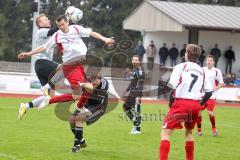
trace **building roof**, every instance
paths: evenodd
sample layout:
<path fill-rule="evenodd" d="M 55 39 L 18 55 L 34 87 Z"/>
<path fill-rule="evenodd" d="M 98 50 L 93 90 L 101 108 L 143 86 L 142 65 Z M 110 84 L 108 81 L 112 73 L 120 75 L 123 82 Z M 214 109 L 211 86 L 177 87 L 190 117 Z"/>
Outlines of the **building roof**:
<path fill-rule="evenodd" d="M 158 16 L 152 21 L 157 21 L 161 23 L 169 23 L 170 20 L 172 25 L 180 25 L 176 31 L 180 31 L 186 28 L 194 28 L 210 30 L 211 29 L 217 30 L 236 31 L 240 31 L 240 7 L 234 7 L 215 5 L 197 4 L 189 3 L 173 2 L 169 2 L 153 0 L 146 0 L 136 8 L 134 12 L 128 16 L 123 23 L 125 29 L 135 30 L 132 25 L 129 29 L 127 24 L 131 21 L 134 21 L 134 17 L 138 22 L 140 20 L 135 17 L 143 18 L 146 20 L 146 17 L 150 18 L 149 16 L 154 16 L 154 14 L 161 14 Z M 158 26 L 154 26 L 159 28 L 150 27 L 153 30 L 162 30 L 171 31 L 171 29 L 167 29 L 166 26 L 162 28 Z M 145 9 L 145 18 L 134 14 L 139 14 L 144 7 Z M 151 10 L 158 10 L 153 14 L 148 16 L 149 12 Z M 147 25 L 141 25 L 143 31 L 145 26 L 147 31 L 149 27 Z M 151 22 L 147 20 L 149 24 L 150 23 L 157 23 L 155 22 Z M 146 6 L 150 6 L 148 8 L 149 10 L 146 10 Z M 140 30 L 138 25 L 136 30 Z M 164 16 L 168 18 L 163 19 Z M 158 17 L 160 19 L 155 19 Z"/>

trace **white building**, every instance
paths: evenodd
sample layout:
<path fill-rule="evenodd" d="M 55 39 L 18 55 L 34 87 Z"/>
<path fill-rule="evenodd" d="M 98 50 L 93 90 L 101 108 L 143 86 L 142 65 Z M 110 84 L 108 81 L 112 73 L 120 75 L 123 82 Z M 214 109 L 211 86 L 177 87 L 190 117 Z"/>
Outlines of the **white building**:
<path fill-rule="evenodd" d="M 224 53 L 230 44 L 235 52 L 236 61 L 233 65 L 232 72 L 239 74 L 240 64 L 240 19 L 240 7 L 231 7 L 215 5 L 195 4 L 190 3 L 168 2 L 152 0 L 145 0 L 127 17 L 123 23 L 124 29 L 138 31 L 142 33 L 144 45 L 146 48 L 150 41 L 153 40 L 158 50 L 165 41 L 169 49 L 174 41 L 180 52 L 184 43 L 195 43 L 203 45 L 205 51 L 209 53 L 216 43 L 217 43 L 222 52 L 222 55 L 219 60 L 218 66 L 225 74 L 226 59 L 225 61 Z M 155 63 L 159 63 L 158 53 L 155 58 Z M 168 56 L 167 66 L 170 66 L 170 61 Z M 180 62 L 180 57 L 177 61 Z"/>

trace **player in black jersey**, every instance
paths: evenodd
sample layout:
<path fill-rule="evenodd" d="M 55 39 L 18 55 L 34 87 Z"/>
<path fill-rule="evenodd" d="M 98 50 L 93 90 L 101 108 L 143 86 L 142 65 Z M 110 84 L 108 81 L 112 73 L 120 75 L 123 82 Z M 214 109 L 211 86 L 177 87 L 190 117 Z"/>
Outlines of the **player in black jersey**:
<path fill-rule="evenodd" d="M 144 81 L 145 75 L 144 77 L 144 72 L 141 66 L 140 58 L 136 55 L 135 54 L 132 58 L 132 63 L 133 69 L 131 75 L 131 81 L 129 85 L 124 93 L 124 98 L 125 102 L 123 105 L 123 109 L 126 114 L 128 117 L 133 123 L 133 128 L 131 132 L 129 133 L 134 134 L 140 134 L 141 132 L 140 128 L 141 120 L 141 100 L 143 87 Z M 127 92 L 129 94 L 126 96 Z"/>
<path fill-rule="evenodd" d="M 83 124 L 85 121 L 87 125 L 90 125 L 97 121 L 101 116 L 103 116 L 107 108 L 108 100 L 108 96 L 109 82 L 99 74 L 93 74 L 90 78 L 90 82 L 93 84 L 94 88 L 92 93 L 91 93 L 90 97 L 84 105 L 85 111 L 84 109 L 84 113 L 77 109 L 74 111 L 70 119 L 70 123 L 71 129 L 75 136 L 74 145 L 72 149 L 72 152 L 77 152 L 82 148 L 86 147 L 86 143 L 84 138 L 83 137 Z"/>

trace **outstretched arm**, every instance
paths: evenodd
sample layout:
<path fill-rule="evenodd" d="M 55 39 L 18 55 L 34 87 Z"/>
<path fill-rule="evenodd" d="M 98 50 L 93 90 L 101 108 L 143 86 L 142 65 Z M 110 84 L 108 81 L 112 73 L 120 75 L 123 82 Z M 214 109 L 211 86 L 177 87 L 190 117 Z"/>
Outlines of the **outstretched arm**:
<path fill-rule="evenodd" d="M 32 55 L 42 52 L 46 50 L 44 47 L 40 47 L 36 48 L 33 50 L 29 52 L 23 52 L 18 55 L 18 57 L 20 60 Z"/>
<path fill-rule="evenodd" d="M 108 45 L 111 45 L 115 43 L 115 40 L 112 38 L 107 38 L 96 32 L 92 32 L 91 31 L 90 36 L 95 38 L 101 40 Z"/>

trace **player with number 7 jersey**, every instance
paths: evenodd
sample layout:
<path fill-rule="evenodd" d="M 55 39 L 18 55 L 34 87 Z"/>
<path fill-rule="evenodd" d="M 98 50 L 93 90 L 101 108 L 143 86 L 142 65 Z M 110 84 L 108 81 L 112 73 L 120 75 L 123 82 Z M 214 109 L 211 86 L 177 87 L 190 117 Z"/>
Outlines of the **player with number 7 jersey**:
<path fill-rule="evenodd" d="M 164 121 L 163 128 L 161 135 L 161 141 L 159 151 L 159 160 L 167 160 L 170 147 L 170 136 L 175 129 L 182 129 L 184 124 L 185 130 L 185 138 L 186 160 L 194 160 L 194 142 L 192 134 L 192 128 L 193 130 L 197 121 L 198 115 L 201 109 L 201 105 L 205 103 L 212 95 L 212 88 L 208 76 L 204 71 L 197 63 L 198 59 L 200 55 L 200 46 L 193 44 L 189 44 L 186 49 L 185 58 L 186 62 L 176 65 L 173 69 L 168 85 L 172 90 L 170 96 L 171 101 L 169 110 Z M 203 89 L 206 93 L 202 99 L 202 95 Z"/>
<path fill-rule="evenodd" d="M 175 89 L 175 93 L 174 97 L 177 99 L 186 99 L 197 100 L 197 101 L 201 100 L 202 96 L 202 91 L 205 90 L 212 90 L 212 88 L 209 81 L 208 74 L 206 74 L 202 68 L 197 64 L 192 62 L 187 62 L 176 65 L 174 68 L 169 82 L 168 85 L 170 88 Z"/>

